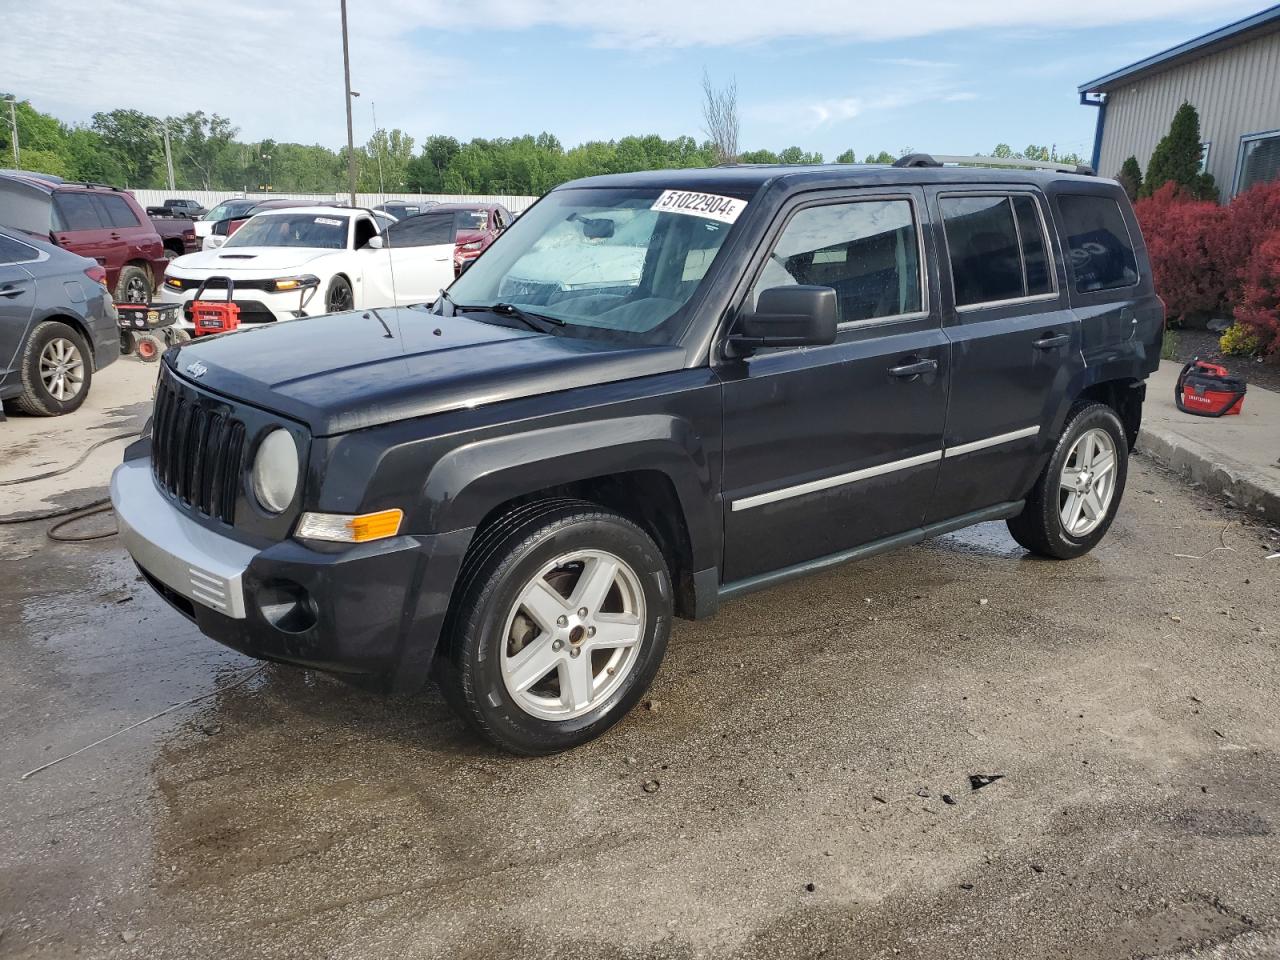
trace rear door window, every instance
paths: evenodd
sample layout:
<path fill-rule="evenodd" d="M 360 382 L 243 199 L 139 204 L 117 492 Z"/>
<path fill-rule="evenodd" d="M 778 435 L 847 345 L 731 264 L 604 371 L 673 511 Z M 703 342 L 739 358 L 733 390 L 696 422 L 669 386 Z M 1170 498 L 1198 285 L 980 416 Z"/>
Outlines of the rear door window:
<path fill-rule="evenodd" d="M 1118 202 L 1108 197 L 1065 194 L 1058 199 L 1068 250 L 1074 286 L 1079 294 L 1127 287 L 1136 284 L 1139 278 L 1132 242 Z"/>
<path fill-rule="evenodd" d="M 1028 195 L 989 195 L 940 197 L 956 307 L 966 307 L 1010 301 L 1051 294 L 1053 286 L 1047 240 L 1036 200 Z"/>
<path fill-rule="evenodd" d="M 93 197 L 86 193 L 67 192 L 55 194 L 54 202 L 60 224 L 59 229 L 71 231 L 101 230 L 109 225 L 103 221 Z"/>
<path fill-rule="evenodd" d="M 386 232 L 386 246 L 393 247 L 429 246 L 453 243 L 455 238 L 454 217 L 452 213 L 433 214 L 427 213 L 405 219 L 391 225 Z"/>
<path fill-rule="evenodd" d="M 135 227 L 140 225 L 138 218 L 124 198 L 116 195 L 100 195 L 93 198 L 101 205 L 102 211 L 100 215 L 109 226 L 119 228 Z"/>

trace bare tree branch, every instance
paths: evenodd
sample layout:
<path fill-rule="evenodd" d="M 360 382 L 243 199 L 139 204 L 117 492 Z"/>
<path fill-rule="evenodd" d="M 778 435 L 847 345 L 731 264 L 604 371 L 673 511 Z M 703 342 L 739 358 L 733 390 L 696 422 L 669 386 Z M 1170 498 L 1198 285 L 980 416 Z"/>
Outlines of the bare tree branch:
<path fill-rule="evenodd" d="M 730 81 L 728 85 L 718 90 L 714 87 L 708 72 L 704 69 L 702 82 L 704 131 L 714 147 L 717 163 L 731 163 L 736 161 L 738 154 L 739 123 L 736 78 Z"/>

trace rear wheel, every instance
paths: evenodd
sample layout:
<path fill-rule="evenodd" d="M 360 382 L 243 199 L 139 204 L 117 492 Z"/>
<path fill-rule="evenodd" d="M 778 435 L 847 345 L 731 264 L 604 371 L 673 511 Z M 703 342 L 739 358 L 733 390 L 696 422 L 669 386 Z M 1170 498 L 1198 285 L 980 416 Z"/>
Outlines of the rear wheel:
<path fill-rule="evenodd" d="M 1033 553 L 1058 559 L 1070 559 L 1087 553 L 1104 537 L 1115 516 L 1126 484 L 1129 451 L 1123 425 L 1112 407 L 1097 403 L 1074 409 L 1044 470 L 1035 484 L 1022 513 L 1006 523 L 1015 540 Z"/>
<path fill-rule="evenodd" d="M 121 269 L 117 282 L 115 293 L 115 302 L 144 304 L 150 302 L 152 290 L 150 275 L 144 268 L 136 265 L 127 265 Z"/>
<path fill-rule="evenodd" d="M 84 402 L 92 382 L 92 360 L 82 336 L 67 324 L 57 321 L 46 321 L 35 326 L 23 349 L 19 367 L 24 390 L 14 401 L 17 408 L 29 414 L 41 416 L 55 416 L 72 412 Z"/>
<path fill-rule="evenodd" d="M 526 755 L 548 754 L 571 748 L 599 736 L 625 715 L 649 687 L 664 654 L 671 623 L 671 586 L 665 559 L 652 539 L 628 519 L 587 502 L 562 500 L 524 506 L 480 535 L 464 567 L 445 649 L 437 663 L 437 676 L 450 703 L 478 732 L 500 747 Z"/>

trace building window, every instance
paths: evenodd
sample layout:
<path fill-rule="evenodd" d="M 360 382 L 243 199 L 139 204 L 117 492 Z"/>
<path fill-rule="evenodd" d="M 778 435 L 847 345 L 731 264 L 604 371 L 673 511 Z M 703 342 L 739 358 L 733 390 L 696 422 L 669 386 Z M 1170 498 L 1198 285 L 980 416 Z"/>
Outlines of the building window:
<path fill-rule="evenodd" d="M 1270 131 L 1265 133 L 1247 135 L 1242 137 L 1236 175 L 1235 194 L 1243 193 L 1255 184 L 1280 179 L 1280 131 Z"/>

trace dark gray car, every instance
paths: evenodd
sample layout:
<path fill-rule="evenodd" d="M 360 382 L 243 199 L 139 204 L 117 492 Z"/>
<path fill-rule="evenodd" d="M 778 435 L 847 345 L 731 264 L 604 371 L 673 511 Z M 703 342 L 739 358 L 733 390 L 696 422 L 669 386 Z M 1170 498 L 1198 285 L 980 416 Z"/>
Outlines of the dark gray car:
<path fill-rule="evenodd" d="M 105 269 L 95 261 L 16 232 L 0 228 L 0 401 L 11 401 L 14 408 L 33 415 L 50 416 L 68 413 L 80 407 L 88 393 L 94 372 L 117 358 L 120 352 L 116 313 L 105 284 Z"/>

